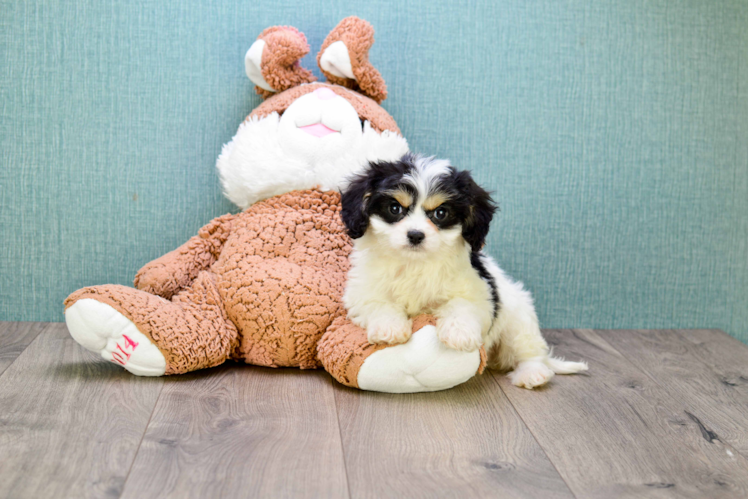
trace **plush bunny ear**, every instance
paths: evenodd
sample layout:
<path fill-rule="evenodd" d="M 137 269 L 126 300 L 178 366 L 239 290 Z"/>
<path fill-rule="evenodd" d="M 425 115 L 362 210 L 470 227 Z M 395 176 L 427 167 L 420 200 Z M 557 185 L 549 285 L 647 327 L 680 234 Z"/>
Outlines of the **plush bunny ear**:
<path fill-rule="evenodd" d="M 355 16 L 351 16 L 342 20 L 331 33 L 327 36 L 317 57 L 319 67 L 331 83 L 341 85 L 360 92 L 380 103 L 387 98 L 386 84 L 380 74 L 371 64 L 368 59 L 368 52 L 374 41 L 374 29 L 369 23 Z"/>
<path fill-rule="evenodd" d="M 276 26 L 268 28 L 262 32 L 245 55 L 245 69 L 248 77 L 256 86 L 256 92 L 266 98 L 274 94 L 302 84 L 316 81 L 316 77 L 308 70 L 300 66 L 298 61 L 311 50 L 304 34 L 292 27 L 284 26 Z"/>

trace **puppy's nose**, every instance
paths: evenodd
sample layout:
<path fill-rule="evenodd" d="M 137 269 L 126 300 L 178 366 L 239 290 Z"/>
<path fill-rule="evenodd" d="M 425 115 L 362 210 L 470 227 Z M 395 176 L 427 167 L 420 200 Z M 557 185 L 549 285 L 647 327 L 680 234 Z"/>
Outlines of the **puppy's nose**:
<path fill-rule="evenodd" d="M 423 232 L 415 230 L 411 230 L 407 232 L 407 237 L 411 245 L 415 246 L 420 244 L 425 238 L 425 234 Z"/>

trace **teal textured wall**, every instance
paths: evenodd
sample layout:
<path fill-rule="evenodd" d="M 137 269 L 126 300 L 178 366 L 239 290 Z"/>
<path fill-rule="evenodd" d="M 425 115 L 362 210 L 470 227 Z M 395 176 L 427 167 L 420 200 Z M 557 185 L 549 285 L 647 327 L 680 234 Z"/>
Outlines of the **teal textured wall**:
<path fill-rule="evenodd" d="M 63 297 L 84 284 L 130 283 L 138 267 L 182 243 L 213 217 L 236 209 L 221 197 L 214 160 L 248 112 L 260 102 L 243 70 L 243 54 L 263 28 L 277 24 L 292 24 L 306 33 L 314 51 L 303 62 L 319 75 L 313 58 L 326 34 L 344 16 L 355 14 L 372 22 L 378 34 L 370 56 L 387 81 L 391 96 L 385 103 L 415 150 L 451 158 L 456 165 L 474 170 L 479 180 L 494 190 L 502 208 L 491 233 L 489 249 L 506 269 L 533 290 L 543 326 L 616 328 L 719 327 L 748 342 L 748 1 L 476 1 L 352 2 L 344 1 L 255 2 L 82 0 L 74 2 L 28 0 L 0 3 L 0 237 L 0 319 L 61 321 Z"/>

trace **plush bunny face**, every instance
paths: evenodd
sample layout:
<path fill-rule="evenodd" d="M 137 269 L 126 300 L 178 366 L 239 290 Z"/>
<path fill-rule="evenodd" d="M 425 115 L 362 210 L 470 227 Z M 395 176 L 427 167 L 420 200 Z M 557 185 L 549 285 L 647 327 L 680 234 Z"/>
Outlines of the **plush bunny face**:
<path fill-rule="evenodd" d="M 324 190 L 344 189 L 348 178 L 362 170 L 371 161 L 395 161 L 409 150 L 394 120 L 368 93 L 379 99 L 386 95 L 383 79 L 370 76 L 377 71 L 369 64 L 365 54 L 346 54 L 344 40 L 330 40 L 331 36 L 342 37 L 359 51 L 370 48 L 360 40 L 361 29 L 371 26 L 357 18 L 346 18 L 331 34 L 322 46 L 333 53 L 320 52 L 323 73 L 328 74 L 325 67 L 334 71 L 341 66 L 345 74 L 352 75 L 349 82 L 331 72 L 328 76 L 345 85 L 310 83 L 315 78 L 296 61 L 308 51 L 305 37 L 295 29 L 282 27 L 267 29 L 249 50 L 245 59 L 248 75 L 257 85 L 258 93 L 268 98 L 244 122 L 231 142 L 224 147 L 217 164 L 224 190 L 228 198 L 243 209 L 260 200 L 294 190 L 317 188 Z M 369 78 L 364 86 L 358 86 L 356 73 Z"/>

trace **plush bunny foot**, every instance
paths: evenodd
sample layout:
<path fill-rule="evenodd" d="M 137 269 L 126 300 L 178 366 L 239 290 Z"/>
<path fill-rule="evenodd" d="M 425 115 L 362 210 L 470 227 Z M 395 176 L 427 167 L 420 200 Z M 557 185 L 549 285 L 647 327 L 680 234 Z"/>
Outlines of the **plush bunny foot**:
<path fill-rule="evenodd" d="M 463 383 L 475 376 L 481 363 L 480 351 L 476 350 L 469 352 L 453 350 L 444 345 L 438 338 L 435 326 L 427 324 L 415 332 L 407 343 L 389 347 L 374 352 L 363 362 L 358 373 L 358 387 L 365 390 L 395 393 L 427 392 L 448 389 Z"/>
<path fill-rule="evenodd" d="M 90 351 L 97 352 L 106 360 L 120 365 L 133 374 L 141 376 L 162 376 L 166 370 L 166 360 L 157 347 L 126 317 L 110 306 L 92 299 L 80 299 L 65 311 L 66 324 L 74 340 Z"/>

